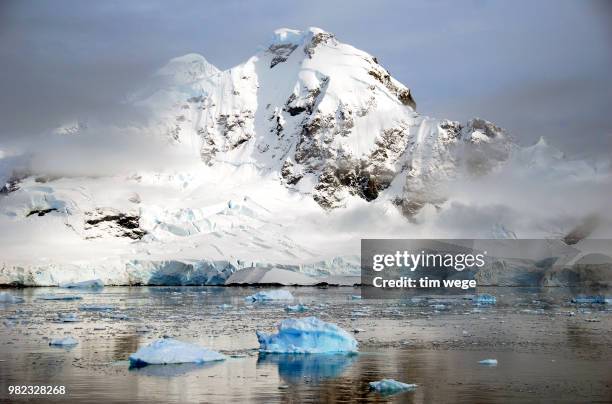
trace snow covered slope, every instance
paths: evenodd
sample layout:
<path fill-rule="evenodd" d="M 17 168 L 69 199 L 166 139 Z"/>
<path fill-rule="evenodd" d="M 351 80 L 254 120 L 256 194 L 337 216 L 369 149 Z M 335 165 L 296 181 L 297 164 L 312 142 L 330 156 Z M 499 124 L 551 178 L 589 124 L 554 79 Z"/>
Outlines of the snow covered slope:
<path fill-rule="evenodd" d="M 600 189 L 611 181 L 609 167 L 569 161 L 543 141 L 527 149 L 517 146 L 507 132 L 482 118 L 462 123 L 417 114 L 416 103 L 409 89 L 392 77 L 373 56 L 339 41 L 334 35 L 317 28 L 302 31 L 279 29 L 262 51 L 232 69 L 221 71 L 199 55 L 191 54 L 173 59 L 151 78 L 149 85 L 130 96 L 130 103 L 149 112 L 146 123 L 138 122 L 113 136 L 118 129 L 111 124 L 70 123 L 50 132 L 33 150 L 0 153 L 0 244 L 0 284 L 54 285 L 97 278 L 108 284 L 221 284 L 237 269 L 256 267 L 276 267 L 317 277 L 358 275 L 360 237 L 436 237 L 547 236 L 568 230 L 585 215 L 604 206 L 602 195 L 594 193 L 595 204 L 582 202 L 579 209 L 566 210 L 562 204 L 543 205 L 539 199 L 523 204 L 513 201 L 519 188 L 541 176 L 550 185 L 568 180 L 585 190 Z"/>

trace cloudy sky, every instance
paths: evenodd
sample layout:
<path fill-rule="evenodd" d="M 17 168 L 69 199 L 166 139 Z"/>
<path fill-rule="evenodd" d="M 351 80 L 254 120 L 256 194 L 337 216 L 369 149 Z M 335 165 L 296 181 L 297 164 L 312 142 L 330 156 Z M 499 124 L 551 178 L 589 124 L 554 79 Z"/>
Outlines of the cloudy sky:
<path fill-rule="evenodd" d="M 31 139 L 47 129 L 78 118 L 121 121 L 134 113 L 121 104 L 128 94 L 139 88 L 150 74 L 172 57 L 192 52 L 200 53 L 219 68 L 225 69 L 244 61 L 266 43 L 274 29 L 282 27 L 300 28 L 318 26 L 337 35 L 340 40 L 373 54 L 394 76 L 412 89 L 420 111 L 428 115 L 463 120 L 476 116 L 487 118 L 508 129 L 526 145 L 542 135 L 570 154 L 588 158 L 598 158 L 612 151 L 612 8 L 607 1 L 547 0 L 530 1 L 440 0 L 404 1 L 233 1 L 23 1 L 0 0 L 0 145 Z"/>

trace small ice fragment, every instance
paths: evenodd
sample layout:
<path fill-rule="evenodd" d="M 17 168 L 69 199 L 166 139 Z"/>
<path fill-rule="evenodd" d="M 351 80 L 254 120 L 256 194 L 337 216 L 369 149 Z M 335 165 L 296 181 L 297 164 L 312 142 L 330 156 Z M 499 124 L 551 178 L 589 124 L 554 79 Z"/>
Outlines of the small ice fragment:
<path fill-rule="evenodd" d="M 432 308 L 436 310 L 442 310 L 446 309 L 446 306 L 443 304 L 435 304 L 431 305 Z"/>
<path fill-rule="evenodd" d="M 362 297 L 359 295 L 351 295 L 350 298 L 350 300 L 361 300 Z"/>
<path fill-rule="evenodd" d="M 207 348 L 173 339 L 171 338 L 167 338 L 157 340 L 146 346 L 142 347 L 136 352 L 129 356 L 130 367 L 140 367 L 148 365 L 175 364 L 184 363 L 201 363 L 225 360 L 225 355 Z"/>
<path fill-rule="evenodd" d="M 58 317 L 60 322 L 78 322 L 79 320 L 77 314 L 78 313 L 60 313 Z"/>
<path fill-rule="evenodd" d="M 485 359 L 478 362 L 478 363 L 482 365 L 493 366 L 497 366 L 498 362 L 496 359 Z"/>
<path fill-rule="evenodd" d="M 354 330 L 353 328 L 353 333 L 356 333 L 354 334 L 358 333 L 363 332 L 366 330 L 359 328 L 355 328 Z"/>
<path fill-rule="evenodd" d="M 496 304 L 496 297 L 489 294 L 480 294 L 473 297 L 475 298 L 472 299 L 474 303 L 479 304 Z"/>
<path fill-rule="evenodd" d="M 578 296 L 573 299 L 572 298 L 572 303 L 581 304 L 606 304 L 606 297 L 602 295 L 595 295 L 593 296 Z"/>
<path fill-rule="evenodd" d="M 222 309 L 231 309 L 233 306 L 229 304 L 220 304 L 222 305 L 218 305 L 217 308 Z"/>
<path fill-rule="evenodd" d="M 89 289 L 100 289 L 104 287 L 104 283 L 99 279 L 92 279 L 94 280 L 89 280 L 85 281 L 77 282 L 66 283 L 60 284 L 60 287 L 66 288 Z"/>
<path fill-rule="evenodd" d="M 260 346 L 260 352 L 275 353 L 348 353 L 357 352 L 357 342 L 353 336 L 341 328 L 334 324 L 325 322 L 315 317 L 308 317 L 299 319 L 284 319 L 278 326 L 278 334 L 266 334 L 257 330 L 257 335 Z"/>
<path fill-rule="evenodd" d="M 369 385 L 370 390 L 376 391 L 380 393 L 388 395 L 397 393 L 416 389 L 417 385 L 404 383 L 391 379 L 385 379 L 378 381 L 370 382 Z"/>
<path fill-rule="evenodd" d="M 285 311 L 289 312 L 300 313 L 305 312 L 309 310 L 309 307 L 301 304 L 296 304 L 298 305 L 290 305 L 285 307 Z"/>
<path fill-rule="evenodd" d="M 114 306 L 107 305 L 87 304 L 79 306 L 79 310 L 84 311 L 93 311 L 97 312 L 104 311 L 112 311 L 116 309 Z"/>
<path fill-rule="evenodd" d="M 50 346 L 73 346 L 78 344 L 78 341 L 72 337 L 68 336 L 69 337 L 51 339 L 49 343 Z"/>
<path fill-rule="evenodd" d="M 77 295 L 63 294 L 46 294 L 44 295 L 39 296 L 36 298 L 40 300 L 59 301 L 64 301 L 81 300 L 82 298 L 83 297 Z"/>
<path fill-rule="evenodd" d="M 245 300 L 249 300 L 254 302 L 259 301 L 266 301 L 281 300 L 286 301 L 294 299 L 293 295 L 288 291 L 284 290 L 269 290 L 267 291 L 261 291 L 249 296 L 245 297 Z"/>
<path fill-rule="evenodd" d="M 7 304 L 21 303 L 25 300 L 17 296 L 15 296 L 7 292 L 0 292 L 0 303 L 9 303 Z"/>

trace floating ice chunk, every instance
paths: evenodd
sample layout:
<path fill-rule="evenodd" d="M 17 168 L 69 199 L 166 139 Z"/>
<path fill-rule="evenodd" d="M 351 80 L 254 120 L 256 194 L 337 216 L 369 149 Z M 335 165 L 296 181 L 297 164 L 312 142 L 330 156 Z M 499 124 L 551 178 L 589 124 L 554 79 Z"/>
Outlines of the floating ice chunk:
<path fill-rule="evenodd" d="M 480 294 L 473 297 L 473 302 L 477 304 L 496 304 L 496 297 L 489 294 Z"/>
<path fill-rule="evenodd" d="M 351 295 L 350 298 L 350 300 L 361 300 L 362 297 L 359 295 Z"/>
<path fill-rule="evenodd" d="M 130 367 L 140 367 L 148 365 L 191 363 L 202 363 L 216 361 L 225 360 L 225 355 L 207 348 L 169 338 L 157 340 L 146 346 L 142 347 L 135 353 L 129 356 Z"/>
<path fill-rule="evenodd" d="M 478 362 L 478 363 L 482 365 L 493 366 L 497 366 L 498 362 L 496 359 L 485 359 Z"/>
<path fill-rule="evenodd" d="M 15 296 L 7 292 L 0 292 L 0 303 L 9 303 L 7 304 L 21 303 L 25 300 L 17 296 Z"/>
<path fill-rule="evenodd" d="M 286 301 L 295 299 L 294 297 L 289 291 L 283 290 L 270 290 L 258 292 L 252 295 L 245 297 L 245 300 L 249 300 L 254 302 L 257 301 L 266 301 L 281 300 Z"/>
<path fill-rule="evenodd" d="M 78 322 L 79 320 L 77 313 L 60 313 L 58 317 L 60 322 Z"/>
<path fill-rule="evenodd" d="M 605 304 L 611 299 L 606 299 L 606 297 L 602 295 L 596 295 L 592 296 L 578 296 L 572 299 L 572 303 L 581 304 Z"/>
<path fill-rule="evenodd" d="M 369 389 L 386 395 L 400 393 L 398 392 L 408 391 L 416 389 L 417 385 L 404 383 L 391 379 L 384 379 L 379 381 L 369 382 Z"/>
<path fill-rule="evenodd" d="M 44 295 L 39 296 L 36 298 L 40 300 L 59 301 L 67 301 L 78 300 L 82 299 L 82 297 L 77 295 L 63 294 L 46 294 Z"/>
<path fill-rule="evenodd" d="M 357 352 L 357 342 L 352 335 L 334 324 L 325 322 L 315 317 L 308 317 L 299 319 L 284 319 L 278 326 L 278 334 L 267 334 L 257 331 L 257 335 L 261 352 L 274 353 L 346 353 Z"/>
<path fill-rule="evenodd" d="M 84 311 L 92 311 L 97 312 L 112 311 L 116 309 L 116 307 L 109 305 L 85 304 L 87 305 L 83 305 L 79 306 L 79 310 Z"/>
<path fill-rule="evenodd" d="M 309 310 L 309 307 L 301 304 L 296 304 L 298 305 L 290 305 L 285 307 L 285 311 L 289 312 L 293 312 L 298 313 L 305 312 Z"/>
<path fill-rule="evenodd" d="M 80 282 L 66 283 L 60 284 L 60 287 L 66 288 L 89 289 L 100 289 L 104 287 L 104 282 L 99 279 L 92 279 L 94 280 L 89 280 Z"/>
<path fill-rule="evenodd" d="M 68 336 L 69 337 L 51 339 L 49 343 L 50 346 L 73 346 L 78 344 L 78 341 L 72 337 Z"/>
<path fill-rule="evenodd" d="M 233 308 L 233 306 L 229 304 L 220 304 L 222 305 L 218 305 L 217 308 L 225 310 L 225 309 L 229 309 Z"/>

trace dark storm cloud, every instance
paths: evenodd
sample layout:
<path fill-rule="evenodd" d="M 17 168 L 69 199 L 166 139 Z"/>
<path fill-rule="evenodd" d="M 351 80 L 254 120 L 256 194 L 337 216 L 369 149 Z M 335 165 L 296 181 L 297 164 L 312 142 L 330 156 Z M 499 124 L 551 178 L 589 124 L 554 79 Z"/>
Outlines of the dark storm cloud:
<path fill-rule="evenodd" d="M 473 116 L 482 116 L 510 129 L 520 139 L 529 142 L 542 135 L 574 154 L 587 155 L 609 152 L 612 129 L 608 112 L 612 106 L 610 6 L 605 2 L 553 0 L 500 2 L 496 1 L 322 1 L 294 2 L 268 1 L 27 1 L 0 1 L 0 144 L 29 139 L 41 132 L 75 118 L 119 122 L 139 116 L 140 112 L 122 103 L 129 93 L 139 88 L 150 74 L 172 57 L 191 52 L 200 53 L 219 68 L 228 68 L 245 60 L 264 44 L 274 28 L 318 26 L 335 33 L 343 41 L 374 54 L 398 79 L 412 88 L 421 112 L 430 115 L 465 120 Z"/>

